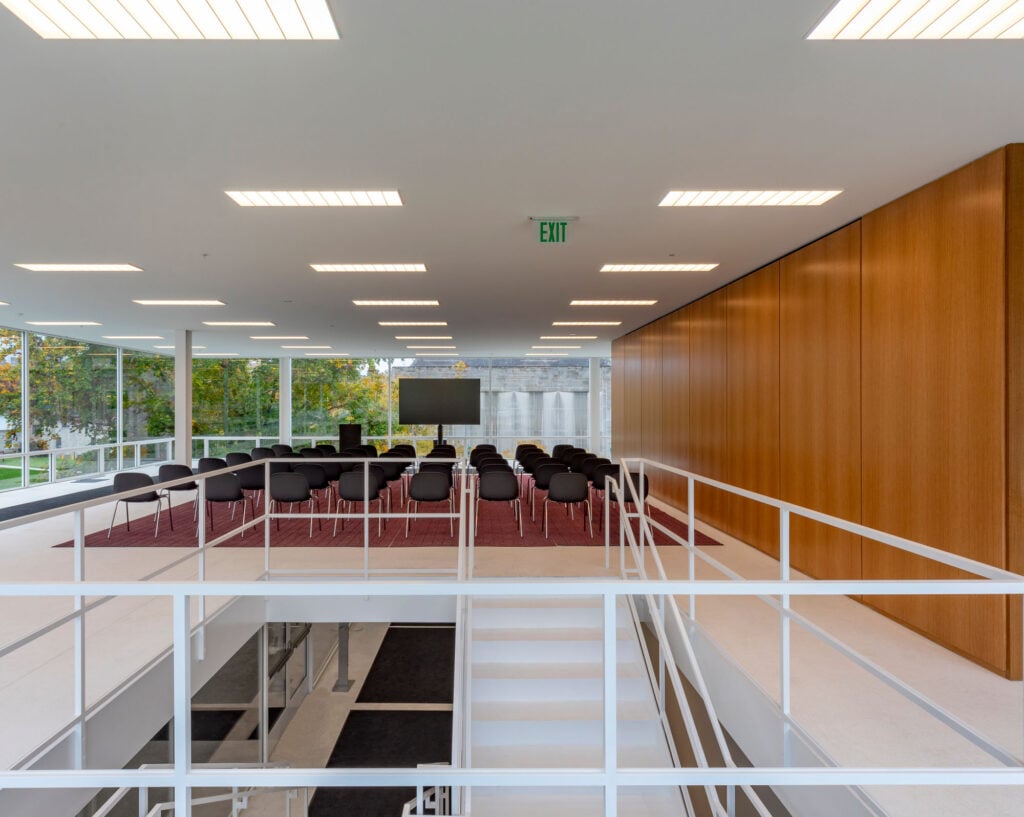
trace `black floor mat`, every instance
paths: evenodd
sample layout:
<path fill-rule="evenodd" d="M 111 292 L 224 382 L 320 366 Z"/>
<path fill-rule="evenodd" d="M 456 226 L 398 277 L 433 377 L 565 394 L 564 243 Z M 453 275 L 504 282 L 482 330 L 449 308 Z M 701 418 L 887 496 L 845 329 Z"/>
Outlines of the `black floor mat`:
<path fill-rule="evenodd" d="M 232 729 L 244 713 L 244 709 L 224 710 L 193 710 L 192 715 L 192 741 L 224 741 Z M 157 741 L 165 741 L 169 739 L 169 722 L 150 740 Z"/>
<path fill-rule="evenodd" d="M 268 733 L 271 731 L 282 713 L 283 713 L 284 709 L 280 707 L 268 707 L 268 724 L 267 729 Z M 248 740 L 258 740 L 259 728 L 258 726 L 248 735 Z"/>
<path fill-rule="evenodd" d="M 418 763 L 449 762 L 451 747 L 452 713 L 447 711 L 357 711 L 350 713 L 327 763 L 328 768 L 415 768 Z M 309 817 L 339 817 L 343 815 L 357 817 L 394 817 L 401 814 L 402 805 L 415 797 L 415 788 L 319 788 L 310 806 Z"/>
<path fill-rule="evenodd" d="M 25 503 L 4 508 L 0 508 L 0 521 L 3 521 L 68 505 L 112 494 L 112 489 L 109 485 L 99 488 L 74 492 Z"/>
<path fill-rule="evenodd" d="M 394 626 L 389 628 L 364 684 L 357 699 L 358 703 L 452 703 L 454 680 L 455 628 L 448 626 L 418 626 L 412 627 Z"/>

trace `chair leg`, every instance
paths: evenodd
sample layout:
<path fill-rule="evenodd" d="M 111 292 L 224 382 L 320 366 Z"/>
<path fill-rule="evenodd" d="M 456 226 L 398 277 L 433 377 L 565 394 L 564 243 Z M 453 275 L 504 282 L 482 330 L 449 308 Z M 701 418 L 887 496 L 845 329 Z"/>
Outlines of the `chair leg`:
<path fill-rule="evenodd" d="M 121 501 L 122 500 L 117 500 L 114 507 L 109 527 L 108 528 L 108 533 L 107 538 L 109 539 L 111 536 L 112 529 L 116 515 L 117 508 Z"/>
<path fill-rule="evenodd" d="M 451 515 L 449 519 L 450 523 L 450 534 L 453 538 L 454 534 L 454 504 L 452 499 L 449 499 L 448 502 Z"/>
<path fill-rule="evenodd" d="M 124 502 L 125 509 L 126 513 L 126 529 L 130 534 L 130 507 L 128 502 Z"/>
<path fill-rule="evenodd" d="M 313 525 L 313 519 L 312 515 L 314 511 L 314 499 L 311 494 L 309 501 L 308 499 L 310 517 L 308 538 L 312 539 Z"/>
<path fill-rule="evenodd" d="M 159 495 L 156 501 L 156 510 L 154 518 L 154 538 L 158 538 L 161 509 L 162 511 L 161 503 Z"/>
<path fill-rule="evenodd" d="M 242 504 L 242 530 L 239 538 L 244 538 L 246 518 L 246 501 L 243 495 Z M 254 515 L 255 517 L 255 510 Z"/>
<path fill-rule="evenodd" d="M 414 516 L 418 507 L 418 502 L 414 500 L 410 500 L 409 504 L 411 507 L 411 511 L 408 507 L 406 511 L 410 513 Z M 412 519 L 407 515 L 406 522 L 405 538 L 408 538 Z"/>
<path fill-rule="evenodd" d="M 585 500 L 584 503 L 586 511 L 586 516 L 587 522 L 589 526 L 590 538 L 593 539 L 594 537 L 592 521 L 592 509 L 591 504 L 589 500 Z"/>
<path fill-rule="evenodd" d="M 384 508 L 383 501 L 379 496 L 376 501 L 378 502 L 378 512 L 382 515 L 378 517 L 378 538 L 381 538 L 382 534 L 382 524 L 383 520 L 382 516 L 384 512 Z M 387 523 L 384 523 L 385 528 Z"/>
<path fill-rule="evenodd" d="M 478 496 L 475 502 L 474 525 L 474 535 L 478 534 L 479 520 L 479 516 L 480 500 Z"/>
<path fill-rule="evenodd" d="M 518 496 L 514 501 L 514 513 L 516 521 L 517 521 L 521 538 L 523 538 L 523 519 L 521 502 Z"/>
<path fill-rule="evenodd" d="M 546 540 L 549 536 L 548 523 L 548 508 L 549 500 L 546 498 L 544 501 L 543 512 L 544 510 L 543 519 L 543 528 Z"/>
<path fill-rule="evenodd" d="M 169 518 L 169 522 L 172 532 L 174 531 L 173 516 L 172 512 L 171 495 L 169 491 L 165 491 L 163 495 L 167 501 L 168 512 Z"/>

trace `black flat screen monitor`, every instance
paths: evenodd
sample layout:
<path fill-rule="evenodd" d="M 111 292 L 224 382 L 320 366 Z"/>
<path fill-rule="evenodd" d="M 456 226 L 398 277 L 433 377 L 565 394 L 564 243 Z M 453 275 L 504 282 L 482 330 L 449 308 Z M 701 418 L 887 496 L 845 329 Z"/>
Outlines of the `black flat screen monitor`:
<path fill-rule="evenodd" d="M 480 379 L 428 379 L 400 378 L 399 383 L 399 423 L 406 425 L 476 425 L 480 423 Z"/>

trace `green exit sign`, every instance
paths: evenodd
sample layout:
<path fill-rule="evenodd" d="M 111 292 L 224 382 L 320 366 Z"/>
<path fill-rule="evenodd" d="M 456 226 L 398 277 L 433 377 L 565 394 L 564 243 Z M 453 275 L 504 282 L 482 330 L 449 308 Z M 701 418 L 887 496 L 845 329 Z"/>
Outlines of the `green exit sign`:
<path fill-rule="evenodd" d="M 539 237 L 540 243 L 566 243 L 567 221 L 539 221 Z"/>

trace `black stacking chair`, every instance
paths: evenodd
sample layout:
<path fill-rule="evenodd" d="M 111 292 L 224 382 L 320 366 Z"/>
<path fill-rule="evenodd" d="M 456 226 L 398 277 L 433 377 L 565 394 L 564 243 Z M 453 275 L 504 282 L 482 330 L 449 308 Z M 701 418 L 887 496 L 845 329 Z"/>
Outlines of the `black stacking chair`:
<path fill-rule="evenodd" d="M 376 447 L 372 444 L 365 444 L 358 447 L 364 452 L 364 457 L 369 457 L 374 458 L 378 457 L 379 453 Z"/>
<path fill-rule="evenodd" d="M 289 514 L 294 503 L 308 502 L 310 514 L 314 513 L 314 502 L 318 513 L 319 509 L 319 500 L 312 495 L 310 485 L 305 474 L 297 471 L 277 473 L 271 476 L 269 491 L 271 500 L 271 511 L 273 512 L 277 503 L 289 503 Z M 309 527 L 309 538 L 312 538 L 313 519 L 311 515 Z M 277 519 L 277 529 L 280 530 L 280 520 Z M 311 466 L 296 466 L 306 468 Z"/>
<path fill-rule="evenodd" d="M 403 454 L 410 457 L 416 457 L 416 450 L 414 446 L 409 444 L 398 444 L 400 445 L 393 446 L 391 450 L 395 452 Z"/>
<path fill-rule="evenodd" d="M 561 463 L 552 462 L 539 465 L 536 467 L 533 475 L 534 481 L 533 486 L 534 490 L 531 493 L 531 520 L 535 519 L 535 515 L 534 508 L 535 504 L 536 490 L 548 491 L 550 480 L 554 475 L 559 473 L 568 472 L 568 466 Z"/>
<path fill-rule="evenodd" d="M 570 447 L 569 449 L 565 450 L 555 457 L 560 461 L 568 466 L 573 457 L 574 456 L 581 453 L 586 453 L 585 449 L 574 447 Z"/>
<path fill-rule="evenodd" d="M 130 532 L 130 519 L 128 507 L 130 503 L 156 503 L 156 512 L 154 518 L 154 538 L 158 537 L 161 506 L 161 501 L 166 500 L 170 516 L 170 497 L 164 492 L 154 490 L 135 496 L 118 499 L 115 504 L 108 532 L 108 540 L 110 537 L 118 506 L 121 502 L 125 503 L 126 523 L 128 532 Z M 134 472 L 115 473 L 112 492 L 115 494 L 154 485 L 152 477 L 147 474 Z M 173 531 L 173 522 L 170 527 Z"/>
<path fill-rule="evenodd" d="M 341 459 L 340 467 L 341 473 L 346 473 L 355 469 L 362 464 L 358 462 L 347 462 L 344 460 L 357 460 L 362 458 L 362 452 L 354 452 L 350 450 L 339 452 L 336 456 Z"/>
<path fill-rule="evenodd" d="M 388 504 L 390 509 L 390 487 L 392 483 L 398 482 L 400 486 L 400 507 L 405 505 L 405 485 L 403 476 L 409 463 L 404 455 L 393 452 L 384 452 L 375 464 L 382 469 L 388 487 L 389 495 Z"/>
<path fill-rule="evenodd" d="M 265 466 L 255 466 L 239 470 L 236 474 L 239 479 L 243 492 L 248 491 L 254 518 L 256 514 L 256 507 L 265 489 Z M 273 474 L 276 466 L 278 472 L 288 469 L 287 463 L 271 463 L 271 470 Z"/>
<path fill-rule="evenodd" d="M 586 459 L 596 456 L 584 450 L 571 456 L 566 464 L 568 464 L 571 471 L 578 473 L 582 472 L 582 464 Z"/>
<path fill-rule="evenodd" d="M 497 455 L 496 447 L 488 445 L 486 446 L 477 446 L 471 451 L 469 460 L 472 467 L 476 466 L 478 460 L 489 455 Z"/>
<path fill-rule="evenodd" d="M 374 501 L 378 502 L 378 512 L 383 513 L 383 501 L 381 485 L 371 465 L 370 472 L 367 476 L 366 491 L 364 496 L 364 475 L 362 469 L 342 473 L 339 478 L 337 487 L 338 491 L 338 503 L 339 513 L 350 513 L 354 502 L 368 502 L 372 505 Z M 378 516 L 378 538 L 381 534 L 382 518 Z M 332 536 L 337 534 L 338 521 L 336 517 Z M 342 531 L 346 520 L 341 518 Z"/>
<path fill-rule="evenodd" d="M 592 511 L 589 499 L 589 485 L 587 479 L 582 473 L 563 472 L 553 474 L 549 482 L 547 495 L 544 501 L 544 515 L 543 526 L 545 538 L 549 538 L 548 515 L 548 504 L 554 502 L 566 504 L 568 510 L 574 519 L 574 506 L 581 503 L 585 510 L 584 525 L 585 529 L 589 525 L 590 535 L 593 539 L 592 516 Z"/>
<path fill-rule="evenodd" d="M 516 446 L 514 458 L 516 461 L 520 461 L 523 455 L 528 451 L 537 450 L 541 450 L 540 447 L 532 443 L 522 443 Z"/>
<path fill-rule="evenodd" d="M 262 459 L 273 458 L 277 456 L 271 447 L 256 447 L 251 450 L 250 454 L 253 460 Z"/>
<path fill-rule="evenodd" d="M 303 474 L 306 478 L 311 492 L 319 504 L 318 491 L 323 491 L 327 499 L 327 513 L 331 512 L 333 498 L 330 483 L 326 469 L 319 463 L 303 463 L 294 465 L 291 471 Z"/>
<path fill-rule="evenodd" d="M 243 452 L 229 452 L 224 459 L 228 467 L 229 466 L 238 465 L 252 461 L 252 457 L 250 454 Z"/>
<path fill-rule="evenodd" d="M 525 491 L 530 492 L 535 485 L 536 481 L 536 472 L 539 467 L 546 465 L 554 464 L 563 465 L 558 459 L 545 455 L 537 457 L 529 457 L 527 458 Z"/>
<path fill-rule="evenodd" d="M 448 480 L 442 472 L 420 471 L 411 478 L 409 489 L 409 499 L 410 511 L 414 516 L 420 502 L 447 502 L 449 507 L 449 513 L 454 514 L 454 505 Z M 406 538 L 408 538 L 412 517 L 406 517 Z M 450 516 L 450 533 L 454 537 L 454 519 Z"/>
<path fill-rule="evenodd" d="M 580 468 L 581 472 L 585 474 L 590 482 L 593 483 L 593 476 L 596 469 L 602 465 L 611 464 L 610 459 L 598 457 L 593 457 L 583 461 Z"/>
<path fill-rule="evenodd" d="M 520 465 L 522 469 L 522 490 L 525 495 L 532 479 L 535 466 L 540 460 L 545 459 L 554 462 L 554 458 L 549 458 L 546 453 L 538 449 L 529 451 L 523 454 L 520 460 Z"/>
<path fill-rule="evenodd" d="M 314 447 L 323 452 L 325 456 L 329 457 L 334 456 L 338 453 L 337 449 L 334 445 L 330 444 L 319 444 Z"/>
<path fill-rule="evenodd" d="M 482 475 L 486 473 L 497 471 L 504 471 L 514 474 L 513 469 L 504 461 L 489 460 L 481 463 L 477 468 L 478 474 Z"/>
<path fill-rule="evenodd" d="M 223 458 L 209 457 L 204 457 L 199 459 L 198 464 L 198 473 L 201 474 L 222 469 L 228 467 L 227 461 Z"/>
<path fill-rule="evenodd" d="M 298 455 L 304 458 L 315 459 L 319 459 L 325 457 L 325 453 L 318 448 L 308 447 L 298 450 Z"/>
<path fill-rule="evenodd" d="M 161 483 L 193 476 L 193 472 L 189 466 L 181 464 L 166 464 L 159 467 L 157 481 Z M 193 499 L 193 519 L 195 519 L 198 509 L 197 501 L 198 497 L 198 484 L 194 481 L 160 489 L 168 498 L 168 507 L 170 523 L 173 531 L 173 518 L 171 510 L 170 494 L 180 491 L 192 491 L 196 493 Z"/>
<path fill-rule="evenodd" d="M 551 456 L 556 458 L 560 458 L 563 453 L 573 447 L 575 447 L 570 444 L 559 444 L 554 446 L 551 452 Z"/>
<path fill-rule="evenodd" d="M 286 457 L 291 456 L 294 452 L 292 446 L 287 444 L 273 444 L 271 447 L 276 457 Z"/>
<path fill-rule="evenodd" d="M 205 484 L 205 496 L 207 504 L 207 513 L 211 530 L 215 529 L 212 510 L 214 503 L 228 503 L 231 507 L 231 519 L 234 519 L 237 503 L 242 502 L 242 523 L 244 527 L 246 520 L 246 504 L 240 478 L 234 474 L 222 474 L 206 479 Z M 244 538 L 244 529 L 241 534 Z"/>
<path fill-rule="evenodd" d="M 522 512 L 518 480 L 510 468 L 506 470 L 485 471 L 481 473 L 478 485 L 475 516 L 475 534 L 478 529 L 479 521 L 479 501 L 509 502 L 513 510 L 514 521 L 518 524 L 520 535 L 523 536 Z"/>

